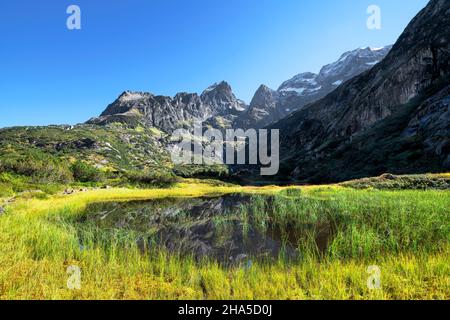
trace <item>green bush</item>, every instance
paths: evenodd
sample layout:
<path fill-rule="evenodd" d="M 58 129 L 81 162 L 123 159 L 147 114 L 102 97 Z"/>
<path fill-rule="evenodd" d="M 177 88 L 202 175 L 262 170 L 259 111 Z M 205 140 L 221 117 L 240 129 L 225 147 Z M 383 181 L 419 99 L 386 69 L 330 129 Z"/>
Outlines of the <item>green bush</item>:
<path fill-rule="evenodd" d="M 85 162 L 79 160 L 72 164 L 71 169 L 73 176 L 76 181 L 84 183 L 89 182 L 99 182 L 103 181 L 105 177 L 104 176 L 103 172 L 91 165 Z"/>
<path fill-rule="evenodd" d="M 155 169 L 149 169 L 142 171 L 130 171 L 126 173 L 126 177 L 129 182 L 133 184 L 142 185 L 148 185 L 167 186 L 172 184 L 177 181 L 177 177 L 171 172 Z"/>
<path fill-rule="evenodd" d="M 450 178 L 434 175 L 408 175 L 400 176 L 389 174 L 383 174 L 382 176 L 378 177 L 365 178 L 341 183 L 342 186 L 357 189 L 364 189 L 373 188 L 383 190 L 446 190 L 450 189 Z"/>
<path fill-rule="evenodd" d="M 30 177 L 33 182 L 40 183 L 69 183 L 73 181 L 73 177 L 70 170 L 63 161 L 55 157 L 39 151 L 33 150 L 28 150 L 21 154 L 12 154 L 4 155 L 0 160 L 0 171 L 25 176 Z"/>
<path fill-rule="evenodd" d="M 178 176 L 185 178 L 205 178 L 220 179 L 224 179 L 229 177 L 229 169 L 224 165 L 212 165 L 208 166 L 200 165 L 180 165 L 174 167 L 174 173 Z"/>

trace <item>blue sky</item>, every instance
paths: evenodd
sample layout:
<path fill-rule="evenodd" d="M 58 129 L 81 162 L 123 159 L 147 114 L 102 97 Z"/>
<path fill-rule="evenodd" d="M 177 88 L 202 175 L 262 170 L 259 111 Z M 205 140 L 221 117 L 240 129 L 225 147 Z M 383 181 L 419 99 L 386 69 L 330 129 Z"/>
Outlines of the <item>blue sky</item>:
<path fill-rule="evenodd" d="M 248 102 L 259 85 L 263 83 L 275 89 L 285 80 L 300 72 L 309 71 L 317 72 L 321 66 L 337 59 L 343 52 L 365 46 L 377 47 L 393 43 L 416 13 L 427 4 L 427 0 L 203 0 L 39 0 L 0 1 L 0 127 L 22 125 L 72 124 L 83 122 L 98 114 L 124 90 L 150 91 L 156 94 L 173 95 L 177 92 L 200 92 L 214 82 L 225 80 L 230 83 L 238 97 Z M 377 4 L 382 10 L 382 30 L 370 30 L 366 28 L 367 6 Z M 73 4 L 79 5 L 82 13 L 82 29 L 70 31 L 66 27 L 67 7 Z"/>

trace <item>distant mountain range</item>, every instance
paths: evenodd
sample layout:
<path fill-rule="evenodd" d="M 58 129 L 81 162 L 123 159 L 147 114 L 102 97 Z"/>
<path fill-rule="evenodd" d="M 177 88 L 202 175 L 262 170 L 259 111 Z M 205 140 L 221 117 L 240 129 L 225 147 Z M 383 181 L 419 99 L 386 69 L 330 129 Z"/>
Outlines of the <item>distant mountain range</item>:
<path fill-rule="evenodd" d="M 363 72 L 368 70 L 381 61 L 389 51 L 391 46 L 375 49 L 363 48 L 344 53 L 339 60 L 322 68 L 319 74 L 309 73 L 301 73 L 283 83 L 276 92 L 262 84 L 256 92 L 249 106 L 244 101 L 237 99 L 228 83 L 224 81 L 213 85 L 208 88 L 200 95 L 193 93 L 178 93 L 175 97 L 161 96 L 156 96 L 150 93 L 126 91 L 103 112 L 100 117 L 91 119 L 87 123 L 104 125 L 108 123 L 121 122 L 134 125 L 141 124 L 147 126 L 152 126 L 165 131 L 170 132 L 194 120 L 199 120 L 219 128 L 261 128 L 283 118 L 307 104 L 318 100 L 335 89 L 344 82 Z"/>
<path fill-rule="evenodd" d="M 394 45 L 381 48 L 364 48 L 344 53 L 337 61 L 323 67 L 318 74 L 308 72 L 299 74 L 286 81 L 275 91 L 261 84 L 249 105 L 236 97 L 227 82 L 215 83 L 202 93 L 180 93 L 172 97 L 154 95 L 150 93 L 125 91 L 98 117 L 90 119 L 87 123 L 75 126 L 10 128 L 0 130 L 0 166 L 3 155 L 13 152 L 18 154 L 31 150 L 38 150 L 67 161 L 79 158 L 102 168 L 114 171 L 150 169 L 154 167 L 175 170 L 168 155 L 169 135 L 173 130 L 191 125 L 194 120 L 201 120 L 208 126 L 219 128 L 264 128 L 281 129 L 281 171 L 274 179 L 292 182 L 329 182 L 376 175 L 387 172 L 400 173 L 440 172 L 450 170 L 450 0 L 431 0 L 426 7 L 414 18 Z M 254 173 L 250 169 L 234 174 L 244 179 L 254 178 Z"/>

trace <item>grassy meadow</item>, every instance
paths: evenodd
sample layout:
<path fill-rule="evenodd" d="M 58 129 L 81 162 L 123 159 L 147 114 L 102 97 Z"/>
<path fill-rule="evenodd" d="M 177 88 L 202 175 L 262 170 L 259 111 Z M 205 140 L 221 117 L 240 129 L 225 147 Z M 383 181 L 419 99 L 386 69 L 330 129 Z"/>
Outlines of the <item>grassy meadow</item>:
<path fill-rule="evenodd" d="M 293 188 L 271 187 L 244 187 L 229 185 L 213 185 L 191 180 L 166 189 L 133 190 L 127 189 L 92 190 L 71 195 L 23 195 L 7 206 L 0 219 L 0 299 L 449 299 L 450 295 L 450 209 L 450 192 L 433 190 L 408 190 L 398 191 L 369 189 L 359 190 L 338 186 L 297 187 Z M 253 219 L 259 219 L 263 228 L 268 221 L 282 230 L 293 230 L 309 224 L 333 223 L 334 235 L 325 251 L 319 252 L 314 242 L 314 234 L 302 233 L 301 258 L 287 262 L 281 258 L 273 263 L 254 262 L 250 268 L 224 267 L 213 261 L 197 261 L 158 250 L 143 254 L 137 247 L 133 232 L 119 231 L 106 237 L 97 236 L 102 230 L 80 230 L 72 221 L 81 215 L 89 202 L 122 201 L 182 196 L 189 197 L 232 193 L 247 193 L 253 195 L 252 205 L 241 209 L 243 216 L 251 211 L 256 212 Z M 81 288 L 76 290 L 67 289 L 68 276 L 67 269 L 71 264 L 81 268 Z M 370 276 L 367 269 L 373 265 L 378 266 L 381 272 L 381 289 L 369 289 L 367 283 Z M 90 232 L 97 234 L 90 243 L 80 246 L 79 237 Z M 270 206 L 263 200 L 262 194 L 275 195 Z"/>

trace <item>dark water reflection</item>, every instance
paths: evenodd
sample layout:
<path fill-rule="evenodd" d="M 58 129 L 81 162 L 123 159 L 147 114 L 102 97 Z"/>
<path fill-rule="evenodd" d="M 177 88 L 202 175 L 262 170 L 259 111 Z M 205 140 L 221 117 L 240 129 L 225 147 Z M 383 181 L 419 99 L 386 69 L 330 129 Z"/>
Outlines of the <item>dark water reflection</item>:
<path fill-rule="evenodd" d="M 148 248 L 148 243 L 165 248 L 172 252 L 193 255 L 196 259 L 211 258 L 226 264 L 249 264 L 253 259 L 262 260 L 272 260 L 277 259 L 281 256 L 286 259 L 295 259 L 299 254 L 297 247 L 299 238 L 295 232 L 286 232 L 270 225 L 270 221 L 261 221 L 252 217 L 251 211 L 243 209 L 251 204 L 251 197 L 242 195 L 226 195 L 228 196 L 201 198 L 169 198 L 158 200 L 92 204 L 87 208 L 86 213 L 81 222 L 85 223 L 89 222 L 101 228 L 112 229 L 123 229 L 136 231 L 142 235 L 137 241 L 141 248 Z M 311 227 L 320 229 L 316 232 L 319 250 L 326 248 L 332 230 L 325 225 Z M 266 201 L 271 201 L 269 196 Z"/>

